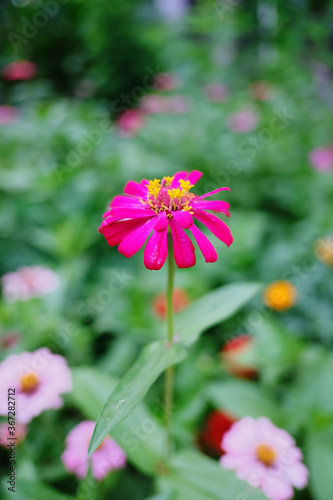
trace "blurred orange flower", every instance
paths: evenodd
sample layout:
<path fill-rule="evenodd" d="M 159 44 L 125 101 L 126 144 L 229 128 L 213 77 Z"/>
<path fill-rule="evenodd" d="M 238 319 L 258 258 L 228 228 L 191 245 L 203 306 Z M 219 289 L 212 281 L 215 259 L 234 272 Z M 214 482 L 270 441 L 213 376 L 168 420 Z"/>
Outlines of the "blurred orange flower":
<path fill-rule="evenodd" d="M 281 280 L 272 283 L 265 289 L 263 297 L 265 304 L 269 307 L 277 311 L 284 311 L 289 309 L 295 304 L 297 297 L 297 291 L 295 287 L 289 282 L 285 280 Z"/>
<path fill-rule="evenodd" d="M 182 289 L 174 289 L 172 298 L 173 308 L 174 313 L 177 313 L 186 308 L 190 301 L 188 295 L 186 291 Z M 166 299 L 166 295 L 163 293 L 156 295 L 154 299 L 152 304 L 153 310 L 157 316 L 161 319 L 165 319 L 166 315 L 166 310 L 167 306 Z"/>

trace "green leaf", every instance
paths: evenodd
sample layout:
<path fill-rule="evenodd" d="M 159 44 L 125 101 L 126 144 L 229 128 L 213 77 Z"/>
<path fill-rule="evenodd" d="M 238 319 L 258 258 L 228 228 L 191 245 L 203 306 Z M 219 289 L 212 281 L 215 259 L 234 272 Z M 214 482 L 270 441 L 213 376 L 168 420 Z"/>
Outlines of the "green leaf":
<path fill-rule="evenodd" d="M 144 397 L 151 386 L 161 373 L 169 366 L 179 362 L 185 358 L 186 354 L 184 347 L 179 344 L 169 344 L 163 341 L 158 341 L 148 345 L 144 348 L 135 364 L 131 367 L 121 380 L 106 402 L 98 418 L 90 444 L 88 453 L 91 455 L 101 443 L 108 432 L 128 416 Z"/>
<path fill-rule="evenodd" d="M 8 486 L 6 482 L 7 481 L 3 481 L 3 489 L 5 493 L 5 498 L 19 500 L 74 500 L 74 498 L 59 492 L 44 485 L 40 483 L 35 481 L 31 481 L 21 478 L 16 478 L 15 493 L 8 491 Z"/>
<path fill-rule="evenodd" d="M 210 385 L 206 391 L 207 397 L 213 405 L 230 413 L 238 418 L 249 416 L 256 418 L 266 416 L 276 422 L 281 422 L 281 413 L 278 407 L 269 397 L 264 394 L 258 385 L 252 382 L 237 380 L 227 380 L 222 382 Z"/>
<path fill-rule="evenodd" d="M 143 403 L 140 403 L 128 417 L 113 429 L 111 435 L 125 451 L 130 462 L 141 471 L 147 474 L 153 474 L 162 452 L 165 441 L 165 433 L 163 428 L 149 411 Z M 100 372 L 97 369 L 89 367 L 81 367 L 72 369 L 73 390 L 70 396 L 73 402 L 83 413 L 89 419 L 96 421 L 101 407 L 110 393 L 117 385 L 117 380 L 110 376 Z"/>
<path fill-rule="evenodd" d="M 189 450 L 181 452 L 172 458 L 170 464 L 172 473 L 158 480 L 159 487 L 162 491 L 167 489 L 176 492 L 175 500 L 183 500 L 188 497 L 192 500 L 229 500 L 239 498 L 251 498 L 251 500 L 263 500 L 267 498 L 260 490 L 251 488 L 248 484 L 238 479 L 233 472 L 222 468 L 217 462 L 195 451 Z"/>
<path fill-rule="evenodd" d="M 195 301 L 175 318 L 175 329 L 180 337 L 181 341 L 186 345 L 190 345 L 196 341 L 200 334 L 208 328 L 223 321 L 235 313 L 260 290 L 261 285 L 254 283 L 235 283 L 219 288 L 209 293 Z"/>
<path fill-rule="evenodd" d="M 306 442 L 306 449 L 307 461 L 310 471 L 310 487 L 316 500 L 326 500 L 332 497 L 333 485 L 333 478 L 332 474 L 333 466 L 333 427 L 331 427 L 329 431 L 324 431 L 310 430 Z"/>

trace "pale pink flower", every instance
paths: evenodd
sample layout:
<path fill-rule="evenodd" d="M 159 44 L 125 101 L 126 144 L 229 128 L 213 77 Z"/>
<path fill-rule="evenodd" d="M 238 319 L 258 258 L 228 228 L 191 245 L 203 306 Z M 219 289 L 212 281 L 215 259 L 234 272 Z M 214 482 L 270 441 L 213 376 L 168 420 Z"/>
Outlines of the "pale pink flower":
<path fill-rule="evenodd" d="M 256 112 L 250 109 L 244 109 L 244 110 L 231 114 L 228 118 L 228 125 L 231 131 L 238 133 L 244 133 L 253 131 L 256 128 L 259 121 L 259 118 Z"/>
<path fill-rule="evenodd" d="M 229 95 L 229 91 L 228 87 L 224 84 L 218 83 L 210 83 L 212 84 L 207 84 L 205 88 L 206 93 L 210 101 L 215 102 L 221 102 L 226 101 Z"/>
<path fill-rule="evenodd" d="M 2 74 L 3 78 L 9 81 L 25 80 L 29 80 L 33 78 L 36 74 L 37 68 L 35 64 L 29 61 L 23 60 L 17 61 L 11 63 L 4 67 Z"/>
<path fill-rule="evenodd" d="M 67 436 L 66 441 L 66 447 L 61 457 L 65 467 L 69 472 L 73 473 L 80 479 L 85 477 L 88 470 L 89 462 L 91 462 L 91 468 L 93 477 L 98 480 L 102 480 L 110 471 L 122 468 L 126 465 L 126 457 L 125 453 L 122 449 L 110 436 L 106 436 L 100 445 L 92 455 L 88 458 L 88 449 L 95 425 L 94 421 L 83 421 L 72 429 Z"/>
<path fill-rule="evenodd" d="M 17 271 L 5 274 L 1 277 L 4 299 L 9 302 L 14 302 L 18 300 L 26 301 L 32 298 L 39 297 L 52 292 L 56 289 L 59 280 L 57 274 L 52 270 L 42 266 L 33 266 L 29 267 L 20 267 Z"/>
<path fill-rule="evenodd" d="M 160 73 L 155 76 L 154 79 L 154 88 L 161 91 L 168 91 L 173 90 L 179 86 L 179 80 L 177 76 L 173 74 L 168 72 L 163 72 L 165 73 Z"/>
<path fill-rule="evenodd" d="M 9 123 L 13 122 L 17 115 L 17 111 L 14 107 L 6 105 L 0 105 L 0 125 L 5 125 Z"/>
<path fill-rule="evenodd" d="M 173 114 L 184 113 L 188 111 L 189 107 L 189 103 L 186 97 L 180 95 L 168 96 L 159 95 L 153 94 L 148 94 L 142 98 L 140 103 L 140 107 L 144 113 L 149 114 L 159 114 L 157 113 Z"/>
<path fill-rule="evenodd" d="M 33 352 L 24 352 L 17 355 L 10 355 L 4 361 L 0 363 L 0 415 L 7 415 L 8 411 L 8 388 L 15 389 L 16 422 L 25 424 L 45 410 L 53 408 L 57 409 L 61 407 L 63 403 L 60 394 L 70 392 L 72 387 L 70 370 L 64 357 L 54 354 L 48 348 L 41 348 Z"/>
<path fill-rule="evenodd" d="M 295 445 L 295 441 L 289 433 L 277 427 L 267 417 L 262 417 L 256 420 L 249 417 L 245 417 L 232 425 L 231 429 L 224 435 L 221 445 L 225 453 L 219 460 L 223 468 L 235 470 L 237 477 L 249 483 L 251 486 L 261 488 L 266 496 L 272 500 L 288 500 L 294 497 L 293 487 L 303 489 L 308 483 L 308 469 L 302 462 L 303 456 L 301 450 Z"/>
<path fill-rule="evenodd" d="M 9 443 L 15 439 L 16 445 L 22 442 L 25 438 L 27 434 L 28 430 L 26 426 L 17 422 L 16 421 L 14 426 L 10 426 L 9 423 L 4 423 L 0 424 L 0 445 L 6 448 Z"/>
<path fill-rule="evenodd" d="M 144 118 L 143 114 L 141 110 L 133 109 L 128 109 L 122 113 L 119 117 L 117 121 L 117 125 L 121 132 L 123 136 L 131 136 L 135 134 L 139 130 L 143 127 L 144 123 Z"/>
<path fill-rule="evenodd" d="M 333 147 L 332 146 L 325 148 L 316 148 L 312 150 L 309 156 L 309 160 L 313 168 L 320 171 L 329 171 L 333 170 Z"/>

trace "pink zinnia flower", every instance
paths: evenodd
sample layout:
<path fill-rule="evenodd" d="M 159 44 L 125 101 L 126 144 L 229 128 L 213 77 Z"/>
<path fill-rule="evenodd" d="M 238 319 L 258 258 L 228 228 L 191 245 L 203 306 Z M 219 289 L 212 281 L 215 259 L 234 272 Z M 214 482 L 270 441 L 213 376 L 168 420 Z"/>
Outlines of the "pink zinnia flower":
<path fill-rule="evenodd" d="M 20 267 L 17 271 L 5 274 L 1 279 L 4 297 L 9 302 L 14 302 L 18 300 L 26 301 L 32 298 L 40 297 L 53 291 L 54 291 L 58 284 L 58 277 L 56 273 L 50 269 L 42 266 L 32 266 L 30 267 Z"/>
<path fill-rule="evenodd" d="M 0 445 L 6 448 L 9 442 L 14 438 L 16 438 L 16 445 L 24 441 L 27 434 L 28 430 L 26 426 L 17 422 L 16 421 L 14 426 L 10 426 L 9 423 L 4 423 L 0 424 Z M 15 428 L 13 431 L 13 427 Z"/>
<path fill-rule="evenodd" d="M 144 179 L 139 183 L 130 180 L 124 188 L 125 196 L 121 195 L 114 198 L 111 203 L 111 209 L 104 214 L 105 219 L 99 229 L 100 233 L 104 235 L 110 246 L 119 245 L 118 250 L 127 258 L 131 257 L 142 247 L 149 236 L 144 252 L 144 263 L 147 268 L 153 270 L 161 269 L 165 262 L 168 250 L 167 241 L 168 232 L 172 234 L 173 248 L 176 265 L 180 268 L 186 268 L 194 266 L 196 262 L 194 245 L 183 229 L 189 229 L 203 254 L 206 262 L 214 262 L 218 259 L 214 246 L 194 223 L 194 219 L 202 223 L 218 238 L 228 246 L 232 243 L 233 239 L 228 226 L 216 216 L 207 211 L 219 212 L 229 216 L 229 204 L 224 201 L 205 201 L 206 198 L 228 188 L 223 187 L 198 197 L 189 191 L 203 174 L 199 171 L 185 172 L 177 172 L 173 177 L 164 177 L 162 181 L 156 179 L 152 181 Z"/>
<path fill-rule="evenodd" d="M 9 123 L 13 122 L 17 115 L 17 111 L 14 107 L 6 105 L 0 105 L 0 125 L 5 125 Z"/>
<path fill-rule="evenodd" d="M 112 470 L 123 468 L 126 464 L 126 457 L 125 453 L 122 449 L 110 436 L 106 436 L 100 445 L 92 455 L 88 458 L 88 447 L 96 423 L 92 421 L 83 421 L 71 430 L 67 436 L 66 441 L 66 448 L 61 457 L 65 467 L 69 472 L 73 473 L 80 479 L 84 478 L 87 473 L 90 460 L 91 462 L 92 474 L 95 479 L 101 480 Z"/>
<path fill-rule="evenodd" d="M 36 65 L 30 61 L 22 60 L 23 61 L 18 61 L 10 63 L 3 69 L 2 74 L 4 79 L 11 81 L 23 80 L 27 80 L 31 79 L 36 75 L 37 69 Z"/>
<path fill-rule="evenodd" d="M 144 117 L 141 111 L 136 109 L 128 109 L 121 114 L 117 121 L 117 125 L 124 136 L 131 136 L 135 134 L 139 130 L 143 127 L 144 121 Z"/>
<path fill-rule="evenodd" d="M 215 102 L 221 102 L 225 101 L 228 97 L 229 95 L 229 91 L 227 86 L 223 84 L 219 83 L 210 83 L 212 84 L 207 84 L 205 88 L 206 93 L 210 101 Z"/>
<path fill-rule="evenodd" d="M 189 103 L 186 97 L 179 95 L 171 96 L 167 96 L 152 94 L 148 94 L 142 98 L 140 103 L 140 107 L 144 113 L 149 114 L 156 114 L 160 113 L 171 114 L 178 114 L 187 112 L 189 108 Z"/>
<path fill-rule="evenodd" d="M 221 445 L 226 454 L 219 459 L 222 467 L 235 470 L 238 477 L 253 486 L 261 488 L 266 496 L 272 500 L 290 500 L 294 495 L 293 487 L 303 489 L 308 483 L 308 469 L 302 462 L 303 456 L 301 450 L 295 445 L 295 441 L 289 433 L 277 427 L 266 417 L 262 417 L 256 420 L 250 417 L 246 417 L 232 425 L 231 429 L 224 435 Z"/>
<path fill-rule="evenodd" d="M 244 109 L 244 110 L 231 114 L 228 119 L 228 125 L 230 129 L 234 132 L 239 133 L 244 133 L 253 131 L 257 126 L 259 119 L 258 115 L 253 110 L 249 109 Z"/>
<path fill-rule="evenodd" d="M 309 160 L 314 169 L 321 171 L 329 171 L 333 170 L 333 146 L 325 148 L 316 148 L 311 152 L 309 156 Z"/>
<path fill-rule="evenodd" d="M 171 73 L 165 72 L 164 73 L 160 73 L 154 76 L 154 88 L 161 91 L 169 91 L 174 89 L 179 86 L 179 81 L 177 76 Z"/>
<path fill-rule="evenodd" d="M 48 348 L 41 348 L 33 352 L 26 352 L 16 355 L 10 355 L 4 361 L 0 363 L 0 415 L 7 415 L 8 411 L 8 388 L 15 389 L 16 415 L 16 421 L 25 424 L 45 410 L 53 408 L 59 408 L 64 404 L 59 394 L 70 392 L 72 387 L 70 370 L 64 357 L 54 354 Z"/>

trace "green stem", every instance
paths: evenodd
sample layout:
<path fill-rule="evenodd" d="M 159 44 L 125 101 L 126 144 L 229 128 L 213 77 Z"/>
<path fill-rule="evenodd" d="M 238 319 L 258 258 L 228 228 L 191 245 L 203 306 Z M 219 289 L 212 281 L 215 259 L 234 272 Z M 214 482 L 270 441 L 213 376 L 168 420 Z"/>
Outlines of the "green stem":
<path fill-rule="evenodd" d="M 172 301 L 174 281 L 174 262 L 172 240 L 172 236 L 170 232 L 168 235 L 168 275 L 166 299 L 167 305 L 167 340 L 171 343 L 173 340 L 173 310 Z M 166 433 L 166 453 L 165 451 L 166 458 L 168 458 L 171 450 L 171 421 L 173 401 L 173 389 L 174 367 L 170 366 L 166 369 L 165 378 L 165 411 Z"/>

